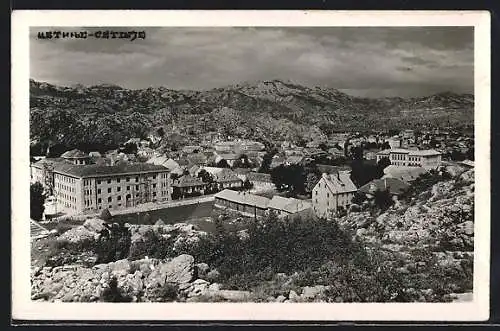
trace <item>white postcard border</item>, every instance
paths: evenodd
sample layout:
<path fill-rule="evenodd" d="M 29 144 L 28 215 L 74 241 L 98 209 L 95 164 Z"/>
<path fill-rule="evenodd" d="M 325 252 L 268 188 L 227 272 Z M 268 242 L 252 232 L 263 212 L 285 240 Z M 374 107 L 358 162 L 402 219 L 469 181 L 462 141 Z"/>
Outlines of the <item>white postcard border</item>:
<path fill-rule="evenodd" d="M 333 321 L 337 320 L 378 321 L 388 320 L 399 321 L 481 321 L 489 318 L 490 248 L 490 14 L 486 11 L 250 11 L 138 11 L 134 10 L 108 11 L 87 11 L 69 10 L 65 11 L 19 10 L 12 13 L 12 126 L 11 159 L 12 179 L 11 183 L 12 201 L 12 318 L 27 320 L 179 320 L 276 320 Z M 136 303 L 43 303 L 31 301 L 30 287 L 29 179 L 29 28 L 34 26 L 203 26 L 432 26 L 474 26 L 475 114 L 475 221 L 474 286 L 473 301 L 462 303 L 341 303 L 331 304 L 309 303 Z"/>

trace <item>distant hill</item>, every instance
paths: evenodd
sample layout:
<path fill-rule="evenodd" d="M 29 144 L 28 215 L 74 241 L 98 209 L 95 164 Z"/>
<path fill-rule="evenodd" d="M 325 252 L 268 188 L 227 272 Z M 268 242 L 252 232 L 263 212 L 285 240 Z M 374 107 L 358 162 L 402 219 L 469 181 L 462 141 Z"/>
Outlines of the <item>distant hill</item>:
<path fill-rule="evenodd" d="M 333 131 L 379 129 L 421 128 L 435 125 L 449 126 L 472 125 L 474 113 L 474 95 L 447 92 L 419 98 L 401 98 L 397 97 L 375 98 L 354 97 L 331 88 L 311 88 L 278 80 L 247 83 L 202 91 L 181 91 L 168 89 L 163 87 L 132 90 L 115 85 L 107 85 L 62 87 L 30 79 L 31 138 L 42 142 L 51 141 L 73 145 L 81 142 L 103 144 L 112 142 L 119 144 L 133 136 L 143 136 L 161 126 L 169 129 L 175 126 L 187 140 L 194 139 L 207 132 L 220 132 L 236 136 L 269 139 L 307 140 L 312 137 Z"/>

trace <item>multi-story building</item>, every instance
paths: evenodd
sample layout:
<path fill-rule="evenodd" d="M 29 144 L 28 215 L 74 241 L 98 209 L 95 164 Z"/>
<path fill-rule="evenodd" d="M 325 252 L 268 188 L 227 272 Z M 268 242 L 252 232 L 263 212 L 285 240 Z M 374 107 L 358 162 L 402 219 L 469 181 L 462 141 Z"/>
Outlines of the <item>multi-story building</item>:
<path fill-rule="evenodd" d="M 165 167 L 156 165 L 142 163 L 128 164 L 123 163 L 111 166 L 93 165 L 75 165 L 64 162 L 55 165 L 53 170 L 54 176 L 54 193 L 56 200 L 58 212 L 63 212 L 69 214 L 77 214 L 89 211 L 97 211 L 103 209 L 116 209 L 134 206 L 141 203 L 170 200 L 170 189 L 168 175 L 169 171 Z"/>
<path fill-rule="evenodd" d="M 377 153 L 377 163 L 383 158 L 388 158 L 392 165 L 402 167 L 422 167 L 426 169 L 434 169 L 438 168 L 441 164 L 441 153 L 435 150 L 420 150 L 398 149 L 392 149 L 388 150 L 384 150 Z"/>
<path fill-rule="evenodd" d="M 53 188 L 54 182 L 53 170 L 55 165 L 64 161 L 60 158 L 46 158 L 38 161 L 39 162 L 32 163 L 30 168 L 31 172 L 31 183 L 38 182 L 42 184 L 45 189 L 49 191 Z"/>
<path fill-rule="evenodd" d="M 321 178 L 312 191 L 312 200 L 313 210 L 316 216 L 328 219 L 337 214 L 337 213 L 341 207 L 345 209 L 349 206 L 354 195 L 357 190 L 355 185 L 350 178 L 350 175 L 348 171 L 340 171 L 334 174 L 329 174 L 323 173 Z"/>

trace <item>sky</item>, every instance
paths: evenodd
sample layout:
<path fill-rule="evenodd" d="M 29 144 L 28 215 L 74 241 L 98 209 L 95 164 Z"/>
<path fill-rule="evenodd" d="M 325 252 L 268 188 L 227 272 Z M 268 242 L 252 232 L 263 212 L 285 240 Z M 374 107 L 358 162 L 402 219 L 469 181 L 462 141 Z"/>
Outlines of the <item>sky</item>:
<path fill-rule="evenodd" d="M 124 39 L 37 39 L 38 31 L 54 31 L 62 28 L 37 28 L 30 30 L 30 75 L 32 79 L 65 86 L 76 85 L 116 84 L 125 88 L 136 89 L 161 86 L 172 89 L 204 90 L 247 82 L 278 79 L 312 87 L 317 86 L 335 88 L 352 95 L 369 97 L 398 96 L 404 97 L 429 95 L 440 92 L 473 93 L 474 77 L 473 73 L 474 47 L 473 27 L 282 27 L 260 28 L 213 27 L 105 28 L 64 28 L 64 31 L 91 31 L 102 30 L 125 31 L 145 31 L 146 38 L 132 41 Z"/>

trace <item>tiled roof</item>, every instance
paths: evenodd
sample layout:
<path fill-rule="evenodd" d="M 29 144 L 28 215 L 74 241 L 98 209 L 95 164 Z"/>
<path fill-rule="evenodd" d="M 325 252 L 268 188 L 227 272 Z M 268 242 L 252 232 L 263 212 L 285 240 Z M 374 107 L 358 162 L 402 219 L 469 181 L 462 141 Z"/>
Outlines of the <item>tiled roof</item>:
<path fill-rule="evenodd" d="M 287 198 L 278 196 L 274 196 L 268 204 L 268 208 L 283 211 L 285 211 L 289 213 L 293 213 L 308 209 L 311 207 L 311 203 L 303 200 L 292 198 Z"/>
<path fill-rule="evenodd" d="M 88 155 L 80 150 L 76 149 L 72 149 L 74 150 L 67 151 L 60 156 L 63 158 L 84 158 L 88 157 Z"/>
<path fill-rule="evenodd" d="M 460 163 L 462 164 L 470 167 L 474 167 L 474 161 L 469 160 L 465 160 Z"/>
<path fill-rule="evenodd" d="M 64 162 L 65 164 L 65 160 L 64 159 L 59 157 L 60 158 L 48 158 L 42 159 L 32 164 L 32 166 L 33 166 L 40 169 L 45 166 L 47 166 L 49 167 L 54 165 L 58 163 Z"/>
<path fill-rule="evenodd" d="M 270 174 L 264 173 L 251 172 L 247 174 L 247 179 L 252 182 L 264 182 L 273 183 Z"/>
<path fill-rule="evenodd" d="M 396 178 L 384 178 L 380 179 L 376 179 L 366 184 L 359 189 L 360 192 L 367 193 L 372 193 L 377 190 L 383 191 L 384 190 L 388 190 L 390 194 L 395 195 L 399 195 L 405 192 L 409 188 L 409 184 L 408 184 L 403 181 Z"/>
<path fill-rule="evenodd" d="M 420 150 L 410 151 L 410 155 L 423 156 L 427 156 L 440 155 L 441 153 L 435 150 L 431 150 L 433 149 L 429 150 Z"/>
<path fill-rule="evenodd" d="M 342 193 L 358 191 L 355 185 L 350 178 L 350 174 L 346 172 L 339 172 L 336 174 L 323 174 L 322 176 L 327 186 L 331 191 L 331 192 L 335 194 Z M 320 181 L 317 185 L 321 183 L 321 179 Z"/>
<path fill-rule="evenodd" d="M 291 156 L 289 156 L 286 160 L 287 163 L 293 164 L 297 164 L 303 161 L 304 157 L 303 156 L 293 155 Z"/>
<path fill-rule="evenodd" d="M 384 178 L 397 178 L 403 181 L 408 182 L 412 181 L 419 177 L 422 174 L 427 172 L 426 168 L 420 167 L 400 167 L 392 165 L 387 166 L 389 167 L 384 168 L 384 174 L 385 172 Z"/>
<path fill-rule="evenodd" d="M 242 154 L 232 153 L 219 153 L 218 155 L 221 159 L 230 160 L 236 160 L 241 157 L 239 156 Z"/>
<path fill-rule="evenodd" d="M 238 177 L 237 177 L 236 173 L 229 169 L 223 169 L 222 171 L 214 175 L 215 178 L 214 178 L 216 182 L 231 182 L 240 181 L 242 180 Z"/>
<path fill-rule="evenodd" d="M 240 192 L 227 189 L 215 194 L 215 198 L 218 198 L 237 203 L 251 206 L 255 206 L 261 209 L 266 209 L 270 200 L 270 199 L 263 197 L 244 192 Z"/>
<path fill-rule="evenodd" d="M 172 185 L 174 187 L 186 187 L 197 186 L 201 186 L 205 185 L 201 180 L 201 179 L 194 177 L 190 175 L 184 175 L 174 181 Z"/>
<path fill-rule="evenodd" d="M 318 170 L 322 173 L 334 174 L 338 172 L 339 171 L 349 171 L 352 169 L 348 166 L 336 166 L 320 164 L 317 164 L 316 166 Z"/>
<path fill-rule="evenodd" d="M 432 149 L 428 150 L 414 150 L 408 149 L 396 148 L 394 149 L 389 149 L 383 150 L 377 153 L 377 154 L 382 155 L 387 155 L 391 153 L 401 153 L 408 154 L 412 156 L 429 156 L 438 155 L 442 154 L 438 151 Z"/>
<path fill-rule="evenodd" d="M 82 178 L 87 177 L 97 177 L 124 174 L 129 174 L 149 172 L 168 172 L 168 169 L 162 166 L 143 163 L 121 163 L 110 166 L 93 164 L 91 165 L 75 165 L 67 163 L 57 163 L 54 167 L 54 172 Z"/>
<path fill-rule="evenodd" d="M 201 153 L 195 153 L 193 154 L 187 155 L 187 157 L 188 161 L 192 164 L 200 164 L 205 163 L 207 162 L 207 158 L 205 154 Z"/>

